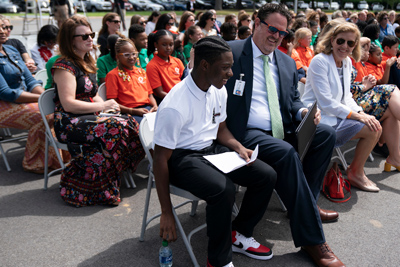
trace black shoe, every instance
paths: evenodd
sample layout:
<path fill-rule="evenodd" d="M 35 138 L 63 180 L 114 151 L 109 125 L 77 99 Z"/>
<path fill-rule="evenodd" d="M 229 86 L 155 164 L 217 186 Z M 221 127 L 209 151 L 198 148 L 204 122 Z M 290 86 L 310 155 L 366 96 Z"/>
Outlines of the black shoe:
<path fill-rule="evenodd" d="M 384 144 L 381 146 L 378 145 L 380 144 L 376 144 L 376 145 L 373 150 L 373 152 L 374 152 L 384 157 L 385 158 L 387 158 L 389 155 L 389 151 L 386 144 Z"/>

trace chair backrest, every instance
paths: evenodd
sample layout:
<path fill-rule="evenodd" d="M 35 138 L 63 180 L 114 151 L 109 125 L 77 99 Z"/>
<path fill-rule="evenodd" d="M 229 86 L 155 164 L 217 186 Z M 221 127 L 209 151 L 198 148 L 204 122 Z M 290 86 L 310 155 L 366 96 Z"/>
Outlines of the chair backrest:
<path fill-rule="evenodd" d="M 103 83 L 99 86 L 98 90 L 98 94 L 104 101 L 107 100 L 106 90 L 106 86 L 105 83 Z"/>
<path fill-rule="evenodd" d="M 150 165 L 153 166 L 153 160 L 152 155 L 150 152 L 151 148 L 152 149 L 154 134 L 154 125 L 149 125 L 153 123 L 154 123 L 156 114 L 156 112 L 152 112 L 154 113 L 145 114 L 140 124 L 139 131 L 139 135 L 141 142 L 142 145 L 148 158 Z"/>
<path fill-rule="evenodd" d="M 300 94 L 300 96 L 301 98 L 304 93 L 305 88 L 305 84 L 299 81 L 298 84 L 298 90 Z"/>
<path fill-rule="evenodd" d="M 39 81 L 42 81 L 43 82 L 43 86 L 46 85 L 48 77 L 47 72 L 47 71 L 48 70 L 44 69 L 39 71 L 35 74 L 35 79 Z"/>
<path fill-rule="evenodd" d="M 55 94 L 55 90 L 54 88 L 50 88 L 43 92 L 39 98 L 38 102 L 38 106 L 46 129 L 46 134 L 48 138 L 53 139 L 52 133 L 50 127 L 46 118 L 46 115 L 53 114 L 55 109 L 55 104 L 53 100 Z"/>

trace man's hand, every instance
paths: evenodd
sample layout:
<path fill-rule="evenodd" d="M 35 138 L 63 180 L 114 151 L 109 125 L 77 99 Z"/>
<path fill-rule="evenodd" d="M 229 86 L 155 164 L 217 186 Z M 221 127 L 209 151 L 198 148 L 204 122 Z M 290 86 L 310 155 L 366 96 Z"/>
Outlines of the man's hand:
<path fill-rule="evenodd" d="M 169 242 L 173 242 L 176 241 L 177 237 L 176 230 L 175 220 L 172 213 L 164 214 L 163 212 L 160 218 L 160 237 L 161 237 Z"/>
<path fill-rule="evenodd" d="M 319 108 L 318 107 L 315 115 L 314 118 L 314 124 L 317 125 L 320 123 L 321 117 L 321 112 Z"/>
<path fill-rule="evenodd" d="M 238 151 L 236 151 L 242 159 L 243 158 L 246 162 L 249 162 L 250 160 L 251 154 L 252 156 L 253 151 L 244 147 L 243 147 Z"/>

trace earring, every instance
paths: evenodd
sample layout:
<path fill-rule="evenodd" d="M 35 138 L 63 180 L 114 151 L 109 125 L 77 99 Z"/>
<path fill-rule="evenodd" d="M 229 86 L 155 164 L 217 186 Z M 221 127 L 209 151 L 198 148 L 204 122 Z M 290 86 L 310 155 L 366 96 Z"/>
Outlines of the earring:
<path fill-rule="evenodd" d="M 157 48 L 155 48 L 155 50 L 154 54 L 158 54 Z"/>

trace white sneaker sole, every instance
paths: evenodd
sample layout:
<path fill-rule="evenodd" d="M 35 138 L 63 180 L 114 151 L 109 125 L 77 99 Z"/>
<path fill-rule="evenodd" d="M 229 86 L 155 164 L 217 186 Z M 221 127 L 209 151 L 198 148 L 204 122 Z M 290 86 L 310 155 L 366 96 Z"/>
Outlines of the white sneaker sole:
<path fill-rule="evenodd" d="M 271 255 L 265 256 L 261 256 L 252 254 L 240 248 L 235 247 L 237 246 L 232 245 L 232 251 L 234 252 L 243 254 L 251 258 L 261 260 L 268 260 L 272 258 L 273 257 L 273 253 L 271 251 Z"/>

